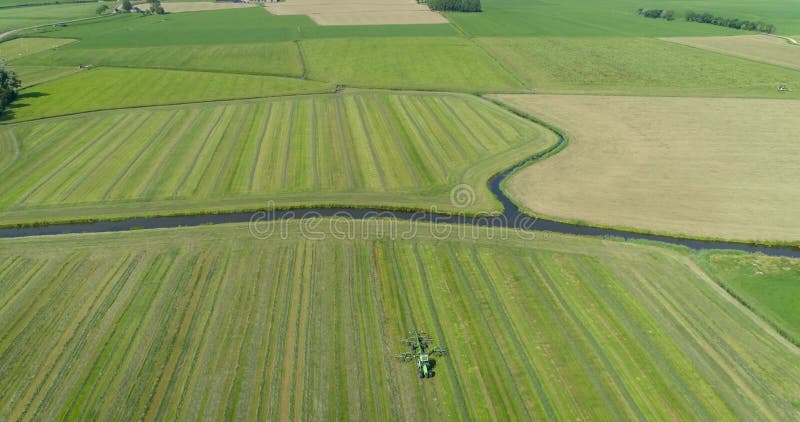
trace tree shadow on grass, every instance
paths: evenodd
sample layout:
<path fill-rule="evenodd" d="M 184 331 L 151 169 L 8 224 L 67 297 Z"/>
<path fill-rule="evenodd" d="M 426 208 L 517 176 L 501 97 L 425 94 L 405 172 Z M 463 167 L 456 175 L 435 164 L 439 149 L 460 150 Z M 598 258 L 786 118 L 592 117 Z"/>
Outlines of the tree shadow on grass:
<path fill-rule="evenodd" d="M 26 107 L 31 105 L 25 101 L 26 99 L 37 98 L 49 95 L 49 94 L 41 92 L 35 91 L 33 92 L 25 92 L 21 93 L 12 103 L 8 105 L 4 111 L 0 115 L 0 122 L 4 122 L 6 121 L 13 120 L 15 116 L 15 110 Z"/>

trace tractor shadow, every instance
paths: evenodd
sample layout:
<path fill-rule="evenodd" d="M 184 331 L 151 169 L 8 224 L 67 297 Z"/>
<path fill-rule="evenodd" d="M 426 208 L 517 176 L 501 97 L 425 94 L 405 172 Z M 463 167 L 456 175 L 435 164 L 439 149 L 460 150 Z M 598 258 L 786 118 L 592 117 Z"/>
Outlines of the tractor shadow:
<path fill-rule="evenodd" d="M 436 376 L 436 372 L 435 370 L 437 363 L 438 362 L 434 359 L 429 359 L 429 365 L 430 377 L 428 378 L 433 378 Z"/>

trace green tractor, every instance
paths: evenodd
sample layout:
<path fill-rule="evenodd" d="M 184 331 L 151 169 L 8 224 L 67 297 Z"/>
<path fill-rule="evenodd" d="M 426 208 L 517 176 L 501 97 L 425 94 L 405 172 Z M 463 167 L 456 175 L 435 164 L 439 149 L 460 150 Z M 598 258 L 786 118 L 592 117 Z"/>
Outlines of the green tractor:
<path fill-rule="evenodd" d="M 402 341 L 411 350 L 398 354 L 396 357 L 404 362 L 415 360 L 417 361 L 418 371 L 419 378 L 431 378 L 436 374 L 433 370 L 436 364 L 435 360 L 431 358 L 436 355 L 443 356 L 447 354 L 447 350 L 442 347 L 437 347 L 431 346 L 433 339 L 424 332 L 416 331 L 410 336 Z"/>

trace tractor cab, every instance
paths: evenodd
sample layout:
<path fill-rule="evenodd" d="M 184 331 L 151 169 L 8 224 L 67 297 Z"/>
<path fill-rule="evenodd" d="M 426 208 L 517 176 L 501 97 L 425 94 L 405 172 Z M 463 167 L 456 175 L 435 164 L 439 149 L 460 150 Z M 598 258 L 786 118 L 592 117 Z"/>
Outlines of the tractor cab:
<path fill-rule="evenodd" d="M 420 354 L 418 360 L 418 372 L 419 378 L 428 378 L 432 377 L 433 373 L 431 367 L 428 354 Z"/>

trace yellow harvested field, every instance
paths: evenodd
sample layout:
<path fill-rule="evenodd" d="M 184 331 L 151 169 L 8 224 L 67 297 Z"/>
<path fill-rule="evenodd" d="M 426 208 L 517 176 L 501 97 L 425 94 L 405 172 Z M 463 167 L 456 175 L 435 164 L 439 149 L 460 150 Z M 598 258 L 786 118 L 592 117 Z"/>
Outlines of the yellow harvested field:
<path fill-rule="evenodd" d="M 218 3 L 214 2 L 161 2 L 161 6 L 169 13 L 191 12 L 202 11 L 207 11 L 227 9 L 235 8 L 252 7 L 256 6 L 257 3 L 244 3 L 222 2 Z M 144 4 L 145 10 L 150 6 Z"/>
<path fill-rule="evenodd" d="M 800 101 L 787 100 L 533 95 L 496 95 L 496 99 L 562 129 L 569 138 L 569 145 L 558 154 L 521 170 L 507 182 L 506 188 L 510 195 L 523 206 L 537 214 L 598 225 L 629 228 L 644 231 L 737 240 L 758 240 L 794 243 L 800 242 L 800 143 L 797 137 L 797 117 L 800 113 Z"/>
<path fill-rule="evenodd" d="M 783 37 L 763 35 L 745 35 L 740 36 L 695 37 L 675 38 L 661 38 L 663 40 L 734 56 L 771 64 L 800 69 L 800 45 L 794 44 L 790 41 L 800 39 L 800 37 Z"/>
<path fill-rule="evenodd" d="M 414 0 L 344 0 L 340 1 L 324 0 L 288 0 L 283 2 L 265 3 L 265 7 L 274 15 L 307 15 L 319 25 L 376 25 L 399 24 L 440 24 L 448 22 L 444 16 L 430 10 L 425 4 L 419 4 Z"/>

